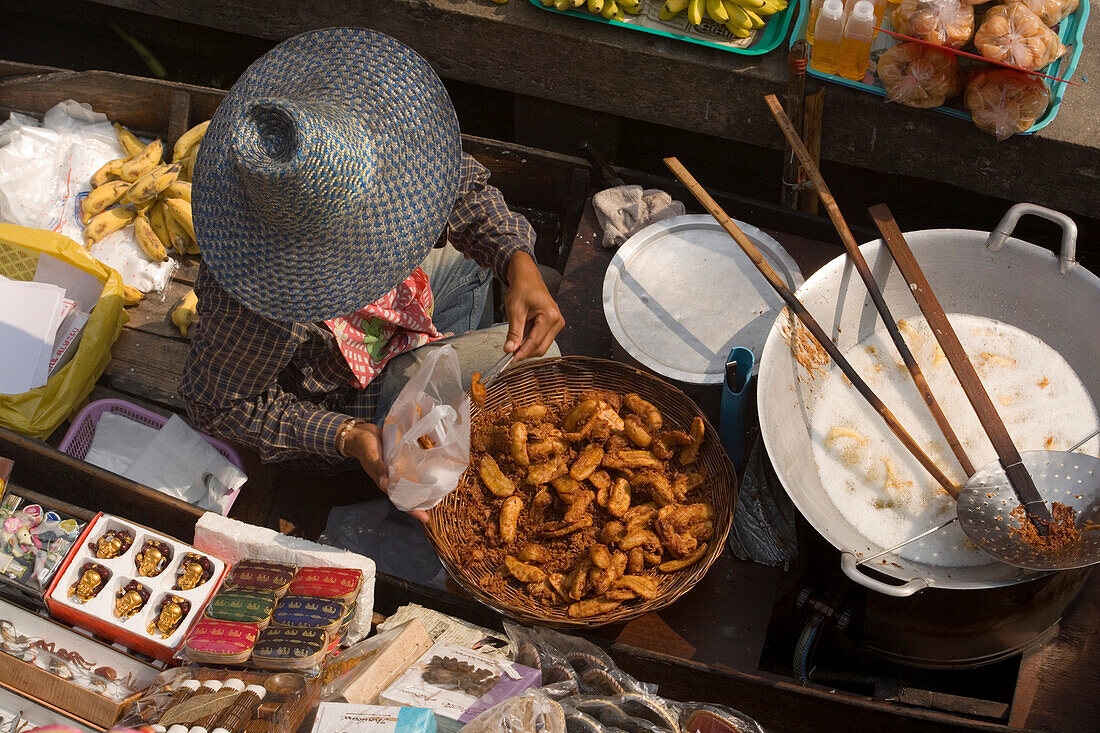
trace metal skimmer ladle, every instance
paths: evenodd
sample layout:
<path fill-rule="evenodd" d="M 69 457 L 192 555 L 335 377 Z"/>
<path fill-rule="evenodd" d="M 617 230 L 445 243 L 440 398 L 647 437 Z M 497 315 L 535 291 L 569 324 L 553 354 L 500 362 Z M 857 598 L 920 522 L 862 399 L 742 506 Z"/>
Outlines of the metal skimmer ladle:
<path fill-rule="evenodd" d="M 989 507 L 1004 507 L 1003 504 L 993 504 L 1006 488 L 1010 494 L 1012 489 L 1005 478 L 996 492 L 992 486 L 987 486 L 986 472 L 996 473 L 990 469 L 1000 469 L 999 461 L 994 461 L 983 468 L 963 487 L 958 498 L 960 503 L 955 517 L 928 529 L 893 546 L 858 560 L 855 565 L 862 565 L 885 555 L 893 554 L 898 550 L 946 527 L 958 521 L 965 511 L 974 525 L 985 525 L 985 513 Z M 1100 506 L 1094 501 L 1090 507 L 1080 495 L 1080 484 L 1076 483 L 1078 471 L 1063 475 L 1069 492 L 1060 497 L 1055 489 L 1055 499 L 1076 509 L 1080 524 L 1100 513 Z M 1040 451 L 1031 451 L 1020 454 L 1027 462 L 1029 456 L 1040 456 L 1044 458 L 1059 456 L 1072 457 L 1075 465 L 1083 461 L 1100 462 L 1094 457 L 1073 452 L 1100 434 L 1099 428 L 1064 452 Z M 1041 567 L 1017 562 L 1032 559 L 1027 555 L 1017 555 L 1017 550 L 1006 547 L 994 555 L 1000 560 L 1000 552 L 1013 553 L 1015 558 L 1011 564 L 1033 569 L 1068 569 L 1081 566 L 1076 564 L 1049 568 L 1049 560 Z M 986 545 L 992 542 L 1003 544 L 1002 534 L 1014 535 L 1014 532 L 1003 533 L 997 524 L 987 526 L 998 526 L 997 530 L 988 530 L 984 536 L 988 535 Z M 1100 531 L 1083 533 L 1084 544 L 1100 542 Z M 968 503 L 965 510 L 961 503 L 965 496 Z M 1026 548 L 1034 552 L 1030 545 L 1021 543 Z M 1053 470 L 1045 466 L 1037 470 Z M 966 532 L 971 537 L 975 536 L 970 532 Z M 1002 516 L 998 508 L 997 516 Z M 1016 543 L 1012 543 L 1012 548 L 1016 548 Z"/>

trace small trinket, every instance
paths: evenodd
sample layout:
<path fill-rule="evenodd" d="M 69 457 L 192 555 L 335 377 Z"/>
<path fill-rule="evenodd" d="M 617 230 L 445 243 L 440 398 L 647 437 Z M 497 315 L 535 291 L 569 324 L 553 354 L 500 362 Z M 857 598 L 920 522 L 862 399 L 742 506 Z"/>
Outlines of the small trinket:
<path fill-rule="evenodd" d="M 166 543 L 155 540 L 146 540 L 143 544 L 141 549 L 135 557 L 135 562 L 139 575 L 147 577 L 154 577 L 158 575 L 166 568 L 172 557 L 170 548 Z"/>
<path fill-rule="evenodd" d="M 276 603 L 274 594 L 248 591 L 222 590 L 215 596 L 206 609 L 206 616 L 212 619 L 255 624 L 261 630 L 266 628 L 272 617 L 272 612 Z"/>
<path fill-rule="evenodd" d="M 119 619 L 128 619 L 142 609 L 149 598 L 151 592 L 138 581 L 132 580 L 116 593 L 115 614 Z"/>
<path fill-rule="evenodd" d="M 147 630 L 151 636 L 160 633 L 162 639 L 167 639 L 176 631 L 190 610 L 190 602 L 178 596 L 169 594 L 161 602 L 159 606 L 157 616 L 154 621 L 150 623 Z"/>
<path fill-rule="evenodd" d="M 111 571 L 102 565 L 96 563 L 88 562 L 81 567 L 79 579 L 70 587 L 68 595 L 79 603 L 87 602 L 97 595 L 111 577 Z"/>
<path fill-rule="evenodd" d="M 296 567 L 282 564 L 246 559 L 236 564 L 226 578 L 225 587 L 240 590 L 271 592 L 279 596 L 285 593 L 295 574 Z"/>
<path fill-rule="evenodd" d="M 355 599 L 359 591 L 362 578 L 362 571 L 357 569 L 326 567 L 302 567 L 298 571 L 288 590 L 288 594 L 324 598 L 348 603 Z"/>
<path fill-rule="evenodd" d="M 341 602 L 313 597 L 286 595 L 279 601 L 272 616 L 272 622 L 278 626 L 305 628 L 313 628 L 329 633 L 331 639 L 344 618 L 345 607 Z"/>
<path fill-rule="evenodd" d="M 213 575 L 213 564 L 208 558 L 191 552 L 185 554 L 177 573 L 177 579 L 174 586 L 174 590 L 191 590 L 205 583 Z"/>
<path fill-rule="evenodd" d="M 203 618 L 198 621 L 189 634 L 184 646 L 184 653 L 190 661 L 205 664 L 239 664 L 248 660 L 259 633 L 257 626 L 252 623 L 226 621 L 209 618 Z"/>
<path fill-rule="evenodd" d="M 324 656 L 328 642 L 325 632 L 314 629 L 302 628 L 270 627 L 261 633 L 253 649 L 252 665 L 262 669 L 283 669 L 290 670 L 307 669 L 318 664 Z"/>
<path fill-rule="evenodd" d="M 97 559 L 109 559 L 121 556 L 129 549 L 133 542 L 133 534 L 127 530 L 115 530 L 111 529 L 93 543 L 89 543 L 89 549 L 95 552 Z"/>

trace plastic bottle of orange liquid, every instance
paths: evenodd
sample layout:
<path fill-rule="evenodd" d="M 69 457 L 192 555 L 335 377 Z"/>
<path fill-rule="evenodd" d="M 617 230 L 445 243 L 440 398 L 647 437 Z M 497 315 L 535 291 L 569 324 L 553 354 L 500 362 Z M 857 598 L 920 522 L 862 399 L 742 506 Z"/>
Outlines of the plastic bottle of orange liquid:
<path fill-rule="evenodd" d="M 857 0 L 844 25 L 839 64 L 839 75 L 852 80 L 861 81 L 867 72 L 872 41 L 874 36 L 875 18 L 874 7 L 871 0 Z"/>
<path fill-rule="evenodd" d="M 875 27 L 881 27 L 883 18 L 890 0 L 870 0 L 874 6 L 875 22 Z M 845 4 L 844 8 L 847 16 L 850 17 L 855 5 L 859 0 L 845 0 Z"/>
<path fill-rule="evenodd" d="M 811 46 L 814 42 L 814 38 L 815 26 L 824 0 L 811 0 L 809 15 L 806 31 L 806 40 Z"/>
<path fill-rule="evenodd" d="M 845 18 L 842 0 L 824 0 L 815 25 L 814 42 L 811 51 L 810 65 L 814 70 L 826 74 L 836 74 L 838 71 Z"/>

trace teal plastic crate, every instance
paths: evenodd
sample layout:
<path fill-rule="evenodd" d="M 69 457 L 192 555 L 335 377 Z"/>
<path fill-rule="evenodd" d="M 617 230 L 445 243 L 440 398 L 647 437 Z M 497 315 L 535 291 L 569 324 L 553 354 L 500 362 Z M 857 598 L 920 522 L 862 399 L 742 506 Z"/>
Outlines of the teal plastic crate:
<path fill-rule="evenodd" d="M 1090 0 L 1080 0 L 1077 10 L 1058 24 L 1057 31 L 1062 42 L 1067 48 L 1066 55 L 1042 69 L 1041 73 L 1068 81 L 1074 73 L 1084 49 L 1083 37 L 1089 16 Z M 1063 81 L 1045 80 L 1050 90 L 1051 102 L 1047 110 L 1030 129 L 1020 134 L 1031 134 L 1043 128 L 1057 116 L 1065 91 L 1071 86 Z M 840 76 L 823 74 L 807 66 L 807 73 L 816 78 L 885 97 L 885 89 L 877 84 L 877 75 L 872 74 L 876 84 L 871 84 L 850 80 Z M 810 4 L 810 0 L 798 0 L 798 15 L 790 41 L 791 46 L 796 40 L 805 39 Z M 944 105 L 932 109 L 937 112 L 968 121 L 973 120 L 965 109 Z M 903 41 L 880 33 L 873 44 L 873 52 L 886 49 Z M 881 26 L 894 31 L 889 19 L 895 5 L 890 4 Z M 980 65 L 979 61 L 967 62 Z M 785 12 L 791 11 L 793 4 Z"/>
<path fill-rule="evenodd" d="M 605 19 L 584 9 L 560 11 L 551 6 L 544 6 L 537 0 L 528 0 L 542 10 L 684 41 L 743 55 L 759 55 L 767 53 L 779 47 L 786 36 L 797 10 L 798 0 L 792 0 L 786 9 L 769 17 L 765 26 L 746 39 L 738 39 L 708 19 L 704 19 L 704 26 L 710 33 L 706 34 L 689 30 L 685 12 L 668 21 L 661 21 L 657 15 L 664 0 L 642 0 L 642 12 L 635 16 L 627 15 L 623 21 Z"/>

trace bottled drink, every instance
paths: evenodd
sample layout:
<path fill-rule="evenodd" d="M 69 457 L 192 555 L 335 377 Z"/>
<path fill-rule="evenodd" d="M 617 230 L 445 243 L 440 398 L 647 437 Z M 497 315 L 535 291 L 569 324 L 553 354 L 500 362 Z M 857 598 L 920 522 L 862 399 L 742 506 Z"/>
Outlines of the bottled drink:
<path fill-rule="evenodd" d="M 839 72 L 841 76 L 852 80 L 861 81 L 867 72 L 872 41 L 874 34 L 875 20 L 874 7 L 871 0 L 857 0 L 851 13 L 845 22 L 839 60 Z"/>
<path fill-rule="evenodd" d="M 826 74 L 836 74 L 838 71 L 845 18 L 842 0 L 824 0 L 815 25 L 815 41 L 811 50 L 810 67 L 817 71 Z"/>
<path fill-rule="evenodd" d="M 815 26 L 824 0 L 812 0 L 810 7 L 809 16 L 806 31 L 806 40 L 808 44 L 812 45 L 814 41 L 814 36 Z"/>

